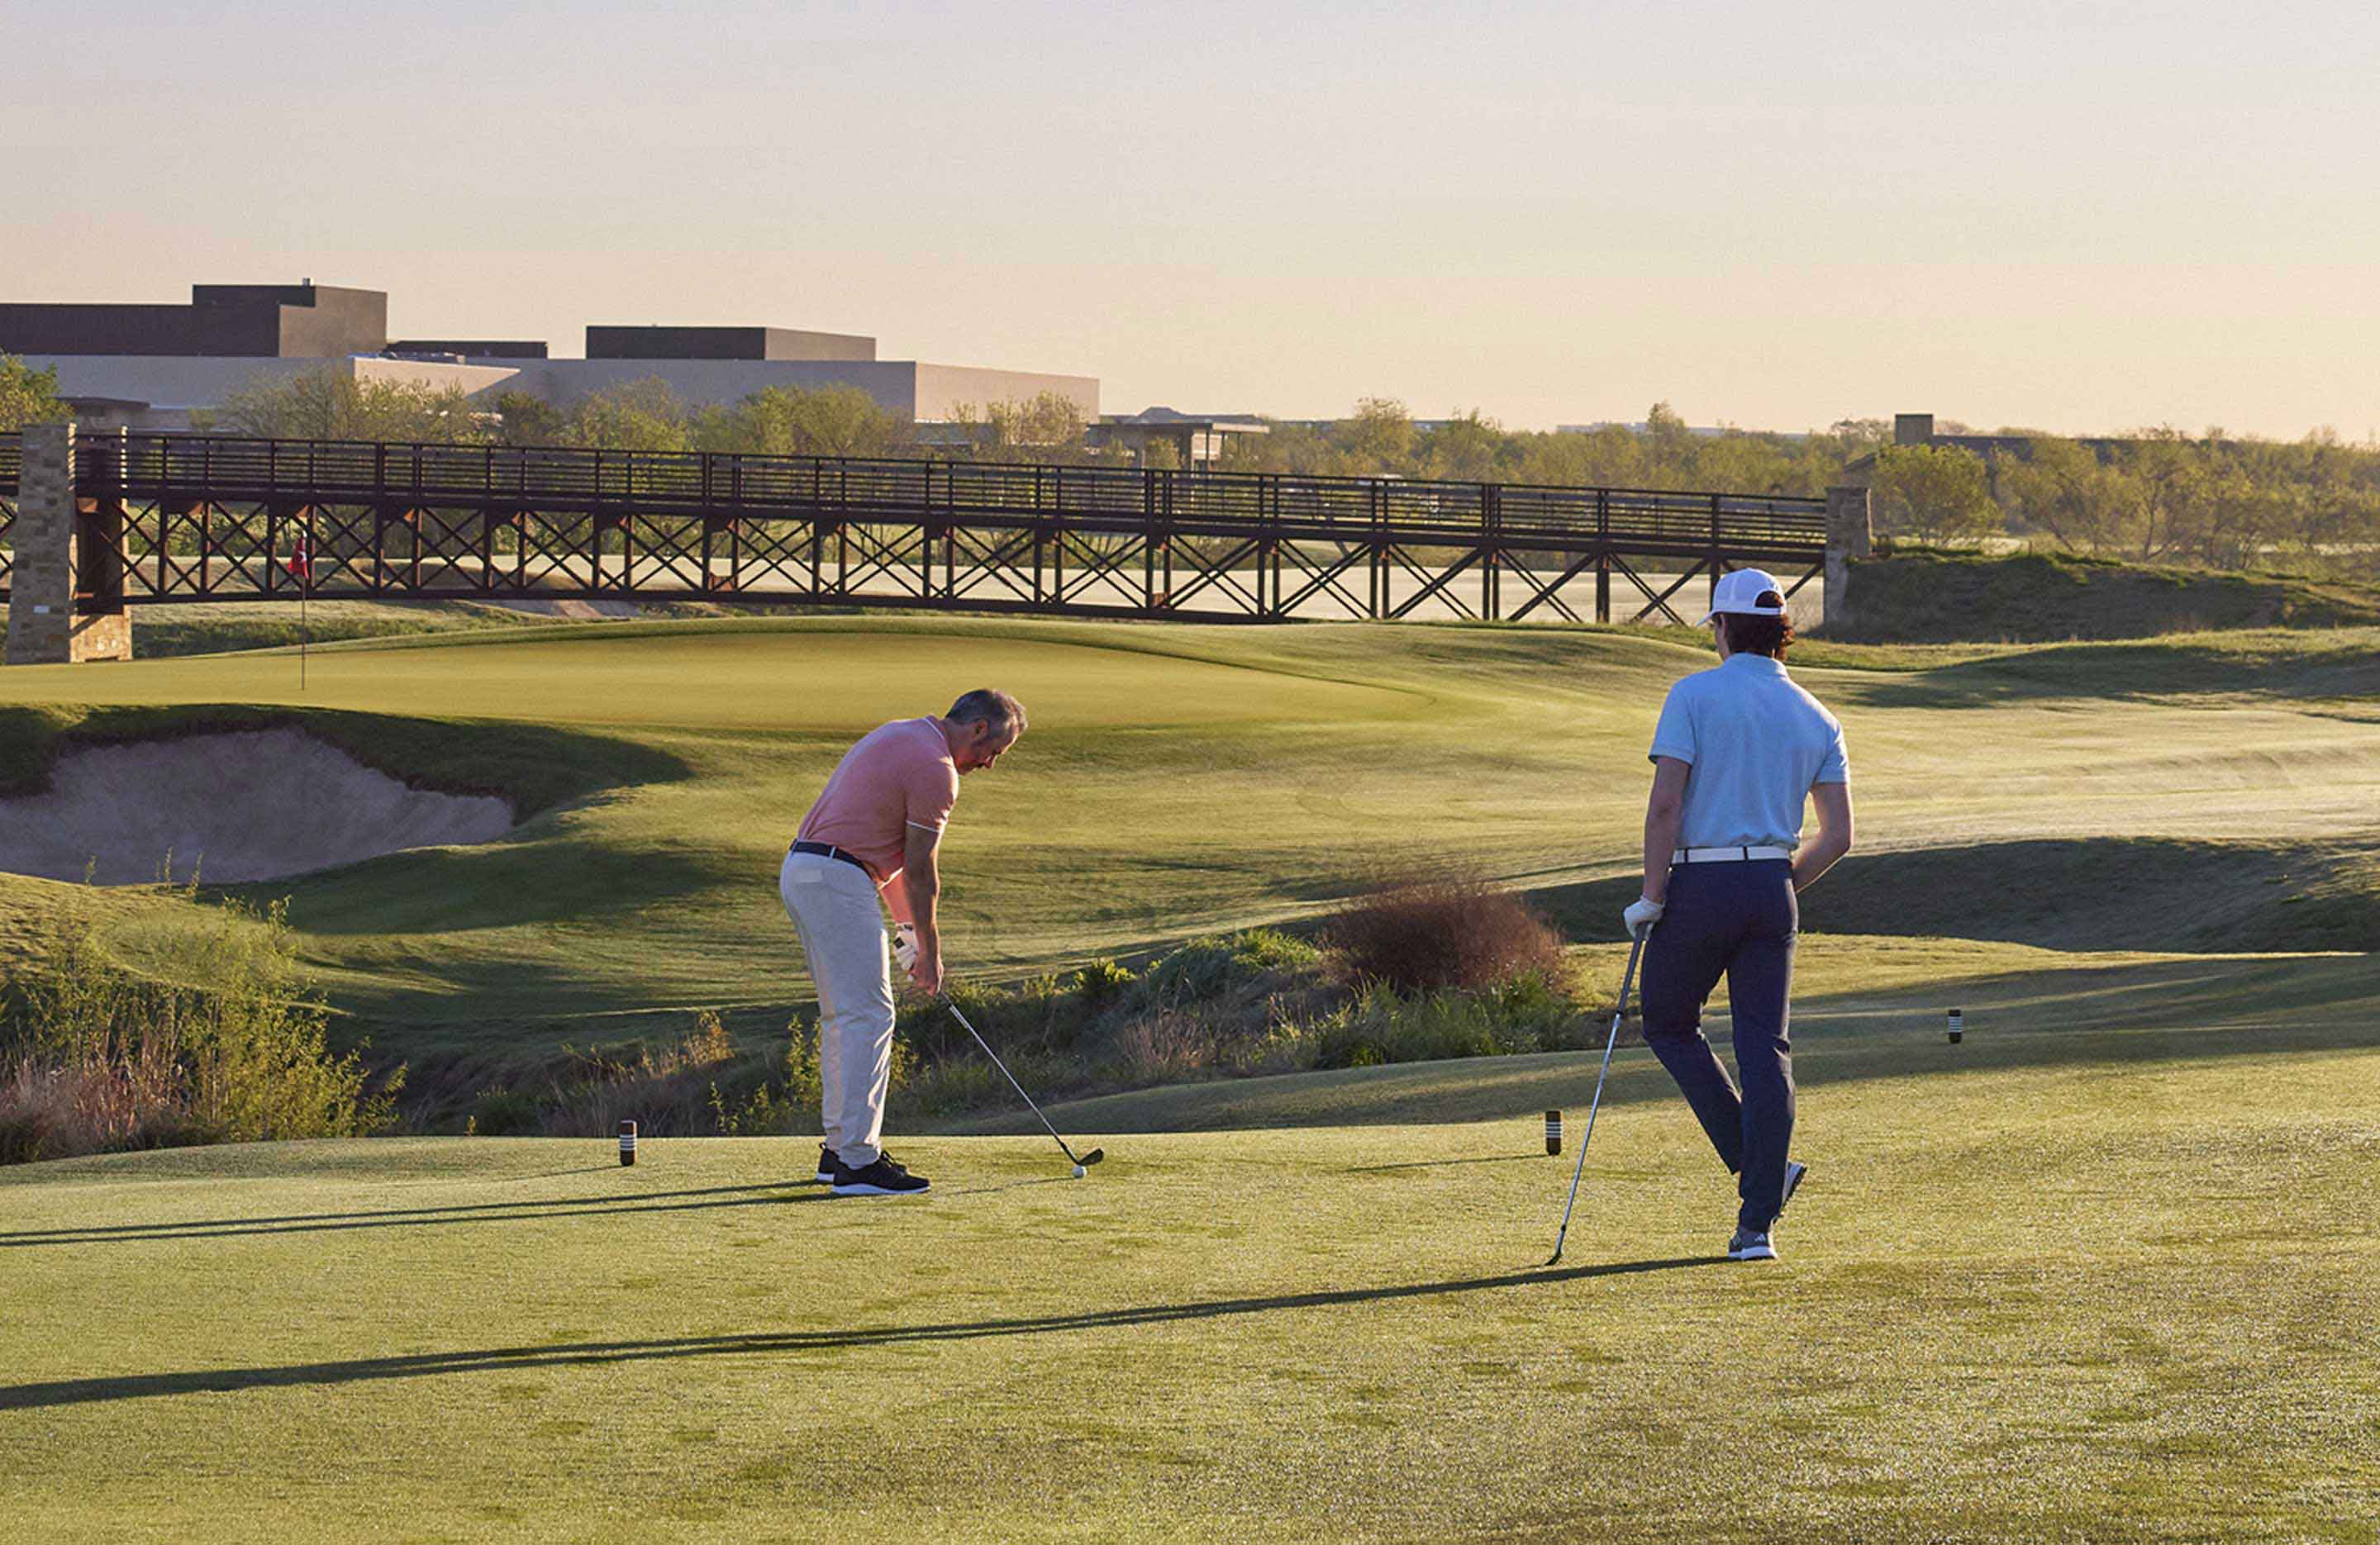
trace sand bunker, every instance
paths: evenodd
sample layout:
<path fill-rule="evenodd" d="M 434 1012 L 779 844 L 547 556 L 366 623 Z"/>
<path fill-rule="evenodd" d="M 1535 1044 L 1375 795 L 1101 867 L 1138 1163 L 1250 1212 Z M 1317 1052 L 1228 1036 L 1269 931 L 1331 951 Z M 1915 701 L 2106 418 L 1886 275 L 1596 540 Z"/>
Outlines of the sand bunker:
<path fill-rule="evenodd" d="M 49 792 L 0 802 L 0 870 L 56 879 L 115 885 L 191 879 L 225 883 L 279 878 L 408 849 L 489 841 L 509 831 L 516 817 L 507 801 L 414 791 L 323 742 L 292 730 L 222 733 L 69 752 L 57 764 Z"/>

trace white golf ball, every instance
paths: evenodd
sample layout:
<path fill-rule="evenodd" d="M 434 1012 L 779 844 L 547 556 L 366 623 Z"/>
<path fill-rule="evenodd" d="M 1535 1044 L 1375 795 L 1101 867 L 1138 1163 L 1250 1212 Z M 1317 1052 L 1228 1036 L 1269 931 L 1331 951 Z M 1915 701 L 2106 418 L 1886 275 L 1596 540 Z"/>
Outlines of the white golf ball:
<path fill-rule="evenodd" d="M 1073 1178 L 1084 1178 L 1087 1175 L 1087 1169 L 1078 1164 L 1073 1170 Z"/>

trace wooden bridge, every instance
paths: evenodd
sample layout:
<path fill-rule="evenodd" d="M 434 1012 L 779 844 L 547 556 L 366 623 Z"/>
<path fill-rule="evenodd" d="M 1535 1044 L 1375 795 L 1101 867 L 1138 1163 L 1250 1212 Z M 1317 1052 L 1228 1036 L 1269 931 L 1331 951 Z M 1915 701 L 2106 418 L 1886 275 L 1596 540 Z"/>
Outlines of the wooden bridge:
<path fill-rule="evenodd" d="M 105 612 L 151 604 L 298 598 L 673 601 L 880 607 L 1214 621 L 1385 620 L 1424 615 L 1485 620 L 1685 620 L 1687 585 L 1747 564 L 1770 568 L 1795 592 L 1824 573 L 1828 549 L 1826 498 L 1049 465 L 285 440 L 118 432 L 79 435 L 72 444 L 77 612 Z M 0 438 L 0 593 L 7 593 L 23 451 L 15 436 Z"/>

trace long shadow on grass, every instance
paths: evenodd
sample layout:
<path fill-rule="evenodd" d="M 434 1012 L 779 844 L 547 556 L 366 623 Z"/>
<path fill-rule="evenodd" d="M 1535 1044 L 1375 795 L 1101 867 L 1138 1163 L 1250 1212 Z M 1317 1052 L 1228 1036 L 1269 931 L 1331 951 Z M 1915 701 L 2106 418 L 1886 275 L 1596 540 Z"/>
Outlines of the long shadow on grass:
<path fill-rule="evenodd" d="M 493 1222 L 535 1222 L 552 1219 L 796 1203 L 826 1200 L 832 1193 L 805 1180 L 590 1198 L 565 1198 L 419 1208 L 76 1227 L 0 1234 L 0 1249 L 106 1243 L 128 1243 Z M 685 1201 L 689 1198 L 734 1198 L 730 1200 Z"/>
<path fill-rule="evenodd" d="M 491 1348 L 302 1364 L 144 1374 L 0 1386 L 0 1411 L 259 1388 L 329 1385 L 483 1371 L 605 1365 L 695 1358 L 833 1351 L 885 1346 L 1100 1331 L 1278 1311 L 1330 1308 L 1727 1264 L 1723 1255 L 1661 1259 L 1521 1272 L 1479 1278 L 1289 1295 L 1218 1299 L 1048 1316 L 856 1329 Z"/>

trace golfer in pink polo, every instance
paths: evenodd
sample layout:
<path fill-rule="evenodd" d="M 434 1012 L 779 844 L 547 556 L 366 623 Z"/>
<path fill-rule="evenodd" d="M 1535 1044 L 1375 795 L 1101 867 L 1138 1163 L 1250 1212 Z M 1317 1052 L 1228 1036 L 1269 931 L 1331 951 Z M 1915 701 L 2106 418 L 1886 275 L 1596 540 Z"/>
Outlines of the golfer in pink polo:
<path fill-rule="evenodd" d="M 982 688 L 961 696 L 946 715 L 892 721 L 867 734 L 844 756 L 806 817 L 781 869 L 781 896 L 797 932 L 819 996 L 823 1137 L 817 1177 L 839 1196 L 911 1195 L 927 1191 L 929 1183 L 894 1162 L 880 1144 L 895 1016 L 890 972 L 895 953 L 921 989 L 939 993 L 944 974 L 937 919 L 939 845 L 964 775 L 994 765 L 1027 726 L 1023 706 L 1006 692 Z M 888 941 L 879 898 L 895 920 L 895 940 Z"/>

